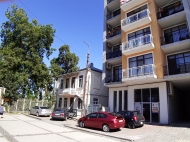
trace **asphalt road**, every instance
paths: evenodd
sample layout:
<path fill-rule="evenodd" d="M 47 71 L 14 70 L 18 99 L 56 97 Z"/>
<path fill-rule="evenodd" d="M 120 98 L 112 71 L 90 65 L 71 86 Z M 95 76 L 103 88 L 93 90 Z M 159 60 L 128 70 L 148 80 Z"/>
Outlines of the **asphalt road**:
<path fill-rule="evenodd" d="M 39 117 L 44 120 L 43 121 L 26 116 L 22 115 L 14 115 L 6 114 L 5 113 L 4 118 L 0 118 L 0 142 L 56 142 L 60 141 L 71 142 L 95 142 L 99 141 L 108 142 L 116 142 L 116 140 L 110 138 L 97 135 L 94 135 L 71 129 L 63 126 L 65 122 L 68 126 L 69 121 L 70 123 L 74 123 L 76 122 L 70 120 L 66 122 L 62 121 L 52 121 L 51 122 L 50 117 Z"/>

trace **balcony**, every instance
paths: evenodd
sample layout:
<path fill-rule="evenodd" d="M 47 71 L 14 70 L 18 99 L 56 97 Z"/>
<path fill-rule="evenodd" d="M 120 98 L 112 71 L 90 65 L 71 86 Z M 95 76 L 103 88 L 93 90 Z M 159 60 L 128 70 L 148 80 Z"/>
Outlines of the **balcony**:
<path fill-rule="evenodd" d="M 121 30 L 116 30 L 114 31 L 113 31 L 107 34 L 106 39 L 107 37 L 107 42 L 111 43 L 113 45 L 119 43 L 121 40 L 120 41 L 121 37 Z"/>
<path fill-rule="evenodd" d="M 123 81 L 122 80 L 122 74 L 120 73 L 119 74 L 115 74 L 107 75 L 106 74 L 105 83 L 115 83 Z"/>
<path fill-rule="evenodd" d="M 122 56 L 121 50 L 117 51 L 111 51 L 106 53 L 106 59 L 107 61 L 106 62 L 111 64 L 114 65 L 121 63 L 121 54 Z"/>
<path fill-rule="evenodd" d="M 107 15 L 107 24 L 114 25 L 119 25 L 120 23 L 121 16 L 120 15 L 120 9 L 117 10 Z"/>
<path fill-rule="evenodd" d="M 107 0 L 107 9 L 110 11 L 112 11 L 118 8 L 120 8 L 120 0 Z"/>
<path fill-rule="evenodd" d="M 121 9 L 124 11 L 126 11 L 134 7 L 143 3 L 147 1 L 148 0 L 121 0 L 121 4 L 119 5 L 121 5 Z"/>
<path fill-rule="evenodd" d="M 157 16 L 158 22 L 161 27 L 161 28 L 165 28 L 169 27 L 173 25 L 176 25 L 182 23 L 186 21 L 186 14 L 184 10 L 184 8 L 182 4 L 179 4 L 179 5 L 171 7 L 166 9 L 160 10 L 161 11 L 157 13 Z"/>
<path fill-rule="evenodd" d="M 151 78 L 153 79 L 157 78 L 156 73 L 156 68 L 154 64 L 148 64 L 150 65 L 146 65 L 135 67 L 129 68 L 125 70 L 123 70 L 123 77 L 122 81 L 129 81 L 141 79 L 144 79 L 142 80 Z"/>
<path fill-rule="evenodd" d="M 62 96 L 75 96 L 76 95 L 80 97 L 83 95 L 83 89 L 81 88 L 66 88 L 64 89 L 60 89 L 58 90 L 58 94 Z"/>
<path fill-rule="evenodd" d="M 180 51 L 184 51 L 190 49 L 190 34 L 188 30 L 183 30 L 185 31 L 176 32 L 169 36 L 161 37 L 161 47 L 164 52 L 168 54 L 171 53 L 177 52 Z"/>
<path fill-rule="evenodd" d="M 140 27 L 144 25 L 149 24 L 151 21 L 150 13 L 148 9 L 147 9 L 145 10 L 144 10 L 140 12 L 130 16 L 122 20 L 121 21 L 121 26 L 122 30 L 126 32 L 136 28 L 136 27 Z"/>
<path fill-rule="evenodd" d="M 147 35 L 134 39 L 127 41 L 129 42 L 123 43 L 122 44 L 122 54 L 127 55 L 135 53 L 144 51 L 149 50 L 154 48 L 153 38 L 151 34 L 150 34 L 148 35 Z"/>

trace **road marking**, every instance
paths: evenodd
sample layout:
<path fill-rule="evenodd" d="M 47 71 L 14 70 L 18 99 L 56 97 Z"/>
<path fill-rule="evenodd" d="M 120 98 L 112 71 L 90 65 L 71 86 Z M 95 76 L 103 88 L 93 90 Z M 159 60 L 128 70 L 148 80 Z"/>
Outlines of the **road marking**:
<path fill-rule="evenodd" d="M 0 132 L 3 136 L 4 137 L 10 142 L 19 142 L 17 140 L 4 129 L 0 126 Z"/>

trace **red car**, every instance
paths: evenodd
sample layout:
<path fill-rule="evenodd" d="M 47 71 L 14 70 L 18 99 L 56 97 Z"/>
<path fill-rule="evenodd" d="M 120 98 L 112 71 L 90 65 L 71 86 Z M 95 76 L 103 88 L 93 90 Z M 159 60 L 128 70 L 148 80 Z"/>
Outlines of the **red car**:
<path fill-rule="evenodd" d="M 115 113 L 101 112 L 93 112 L 95 113 L 88 114 L 88 115 L 83 117 L 78 120 L 78 123 L 79 127 L 83 128 L 86 127 L 96 128 L 101 129 L 105 132 L 109 132 L 112 129 L 118 129 L 125 126 L 125 120 L 122 115 L 114 114 Z"/>

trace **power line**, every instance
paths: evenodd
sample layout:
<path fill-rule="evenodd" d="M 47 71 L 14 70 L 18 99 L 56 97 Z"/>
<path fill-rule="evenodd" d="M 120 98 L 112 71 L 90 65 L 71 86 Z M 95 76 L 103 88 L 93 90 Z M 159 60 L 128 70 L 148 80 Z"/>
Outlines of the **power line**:
<path fill-rule="evenodd" d="M 24 7 L 29 10 L 29 11 L 37 20 L 41 22 L 41 20 L 39 20 L 35 14 L 24 4 L 21 0 L 18 0 L 22 3 L 20 4 L 23 4 Z M 75 48 L 71 46 L 68 46 L 73 49 L 79 53 L 85 56 L 87 56 L 87 55 L 81 52 Z M 60 38 L 55 34 L 55 37 L 59 40 L 65 44 L 68 44 Z M 10 0 L 12 3 L 16 5 L 12 0 Z M 81 58 L 85 60 L 87 60 L 83 58 L 83 57 L 79 57 Z M 29 14 L 29 18 L 30 16 L 33 20 L 33 16 L 32 18 Z"/>

